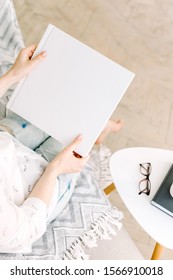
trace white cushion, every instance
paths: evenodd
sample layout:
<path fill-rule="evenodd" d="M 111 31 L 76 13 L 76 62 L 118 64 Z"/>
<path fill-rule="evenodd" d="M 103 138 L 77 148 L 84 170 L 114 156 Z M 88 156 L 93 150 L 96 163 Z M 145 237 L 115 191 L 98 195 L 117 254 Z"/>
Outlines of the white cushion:
<path fill-rule="evenodd" d="M 89 250 L 88 253 L 90 255 L 90 259 L 93 260 L 139 260 L 144 259 L 140 252 L 129 235 L 124 227 L 122 227 L 120 231 L 110 240 L 99 240 L 98 242 L 98 246 Z"/>

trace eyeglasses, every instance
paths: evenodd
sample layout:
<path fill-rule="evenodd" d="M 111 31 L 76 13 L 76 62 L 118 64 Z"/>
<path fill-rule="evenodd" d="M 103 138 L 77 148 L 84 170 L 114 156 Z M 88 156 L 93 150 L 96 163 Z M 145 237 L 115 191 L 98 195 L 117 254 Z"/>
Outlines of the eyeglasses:
<path fill-rule="evenodd" d="M 143 176 L 145 176 L 145 178 L 140 181 L 139 184 L 139 193 L 138 193 L 139 195 L 143 193 L 146 193 L 144 194 L 149 195 L 150 193 L 151 187 L 151 183 L 149 177 L 151 173 L 152 167 L 151 168 L 151 163 L 143 163 L 139 164 L 140 166 L 140 171 Z"/>

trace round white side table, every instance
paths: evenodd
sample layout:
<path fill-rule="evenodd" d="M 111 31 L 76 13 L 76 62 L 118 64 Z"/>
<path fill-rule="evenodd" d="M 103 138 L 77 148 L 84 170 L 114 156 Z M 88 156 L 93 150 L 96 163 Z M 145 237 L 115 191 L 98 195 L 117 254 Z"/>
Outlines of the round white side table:
<path fill-rule="evenodd" d="M 173 151 L 153 148 L 141 147 L 135 148 L 128 148 L 117 151 L 112 156 L 110 160 L 110 168 L 114 183 L 119 194 L 128 209 L 139 224 L 156 242 L 156 246 L 151 259 L 159 259 L 163 246 L 173 250 L 173 218 L 167 214 L 153 206 L 150 202 L 160 185 L 173 162 Z M 152 168 L 150 177 L 151 185 L 151 191 L 149 197 L 145 194 L 139 195 L 139 181 L 145 177 L 140 172 L 139 163 L 151 162 Z"/>

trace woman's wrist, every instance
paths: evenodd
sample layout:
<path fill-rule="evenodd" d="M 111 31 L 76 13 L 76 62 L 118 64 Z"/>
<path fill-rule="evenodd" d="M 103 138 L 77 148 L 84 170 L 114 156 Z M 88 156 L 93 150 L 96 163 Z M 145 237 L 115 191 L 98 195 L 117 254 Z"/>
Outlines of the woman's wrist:
<path fill-rule="evenodd" d="M 1 77 L 0 78 L 0 97 L 3 96 L 3 95 L 8 88 L 13 84 L 15 83 L 15 77 L 13 76 L 13 72 L 12 74 L 10 69 L 6 74 Z"/>
<path fill-rule="evenodd" d="M 9 87 L 18 82 L 17 77 L 16 78 L 15 74 L 11 68 L 4 76 L 4 77 L 6 80 L 6 85 Z"/>
<path fill-rule="evenodd" d="M 13 70 L 13 65 L 12 68 L 5 74 L 8 75 L 8 78 L 10 82 L 10 85 L 14 84 L 20 81 L 20 77 L 18 77 L 18 76 L 14 69 Z"/>
<path fill-rule="evenodd" d="M 45 171 L 47 174 L 48 172 L 50 176 L 55 177 L 55 178 L 61 174 L 60 170 L 58 169 L 56 164 L 52 161 L 47 167 Z"/>

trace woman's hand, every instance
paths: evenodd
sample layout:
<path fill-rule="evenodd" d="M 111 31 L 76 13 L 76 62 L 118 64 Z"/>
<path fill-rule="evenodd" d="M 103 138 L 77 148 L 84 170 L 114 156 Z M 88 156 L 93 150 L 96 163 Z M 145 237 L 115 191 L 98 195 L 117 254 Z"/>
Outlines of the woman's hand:
<path fill-rule="evenodd" d="M 36 45 L 32 45 L 28 47 L 21 50 L 14 64 L 10 70 L 9 71 L 9 75 L 10 75 L 13 82 L 14 83 L 18 82 L 23 78 L 27 76 L 32 70 L 34 68 L 46 57 L 46 52 L 44 51 L 42 52 L 33 59 L 31 61 L 31 58 L 37 46 Z"/>
<path fill-rule="evenodd" d="M 52 161 L 47 167 L 45 171 L 37 182 L 29 196 L 30 197 L 35 197 L 41 199 L 48 206 L 52 197 L 53 193 L 56 183 L 57 176 L 61 174 L 68 173 L 75 173 L 80 172 L 86 163 L 89 158 L 89 155 L 85 158 L 78 158 L 73 154 L 74 149 L 78 146 L 82 139 L 82 137 L 78 136 L 74 141 L 55 157 Z"/>
<path fill-rule="evenodd" d="M 74 153 L 75 148 L 78 146 L 82 139 L 82 136 L 80 135 L 74 139 L 74 141 L 57 155 L 48 166 L 47 168 L 49 169 L 58 176 L 58 175 L 66 173 L 76 173 L 81 171 L 88 160 L 89 158 L 89 156 L 88 156 L 84 158 L 80 157 L 80 158 L 75 156 Z"/>
<path fill-rule="evenodd" d="M 42 52 L 33 59 L 31 61 L 31 58 L 36 48 L 36 45 L 32 45 L 28 47 L 21 50 L 14 64 L 10 70 L 4 75 L 1 77 L 0 78 L 0 98 L 8 88 L 12 85 L 18 82 L 23 78 L 29 74 L 32 70 L 35 67 L 45 58 L 46 54 L 46 52 L 44 51 Z"/>

